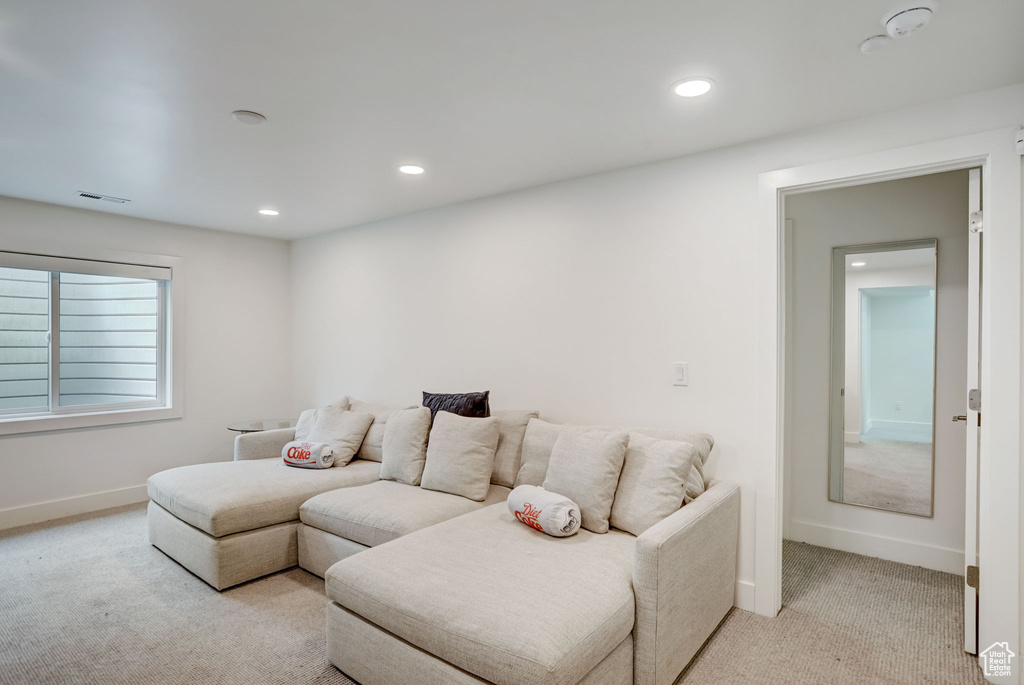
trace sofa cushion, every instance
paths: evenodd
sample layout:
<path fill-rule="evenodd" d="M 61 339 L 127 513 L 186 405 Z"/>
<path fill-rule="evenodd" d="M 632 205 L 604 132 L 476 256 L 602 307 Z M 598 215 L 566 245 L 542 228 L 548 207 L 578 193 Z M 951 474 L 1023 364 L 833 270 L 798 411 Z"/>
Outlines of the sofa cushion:
<path fill-rule="evenodd" d="M 200 464 L 174 468 L 153 475 L 146 481 L 149 498 L 185 522 L 215 537 L 219 537 L 298 519 L 299 506 L 310 497 L 327 491 L 375 482 L 378 478 L 380 464 L 363 460 L 354 460 L 344 467 L 319 470 L 299 469 L 287 465 L 279 458 Z"/>
<path fill-rule="evenodd" d="M 491 485 L 484 502 L 476 502 L 457 495 L 429 490 L 392 481 L 379 481 L 367 485 L 328 492 L 311 498 L 300 507 L 300 519 L 307 525 L 370 547 L 385 543 L 422 528 L 433 525 L 506 499 L 510 489 Z"/>
<path fill-rule="evenodd" d="M 609 519 L 629 437 L 625 431 L 608 432 L 577 428 L 563 431 L 554 445 L 543 487 L 547 490 L 567 497 L 578 505 L 582 518 L 582 527 L 596 533 L 606 533 L 609 529 Z"/>
<path fill-rule="evenodd" d="M 512 488 L 515 484 L 516 477 L 521 467 L 523 442 L 529 420 L 539 416 L 539 411 L 517 410 L 492 410 L 491 416 L 499 421 L 499 438 L 494 460 L 491 478 L 492 483 Z"/>
<path fill-rule="evenodd" d="M 338 562 L 327 571 L 326 588 L 329 598 L 387 631 L 457 667 L 497 685 L 569 685 L 576 683 L 629 635 L 634 623 L 634 596 L 632 590 L 632 561 L 635 537 L 616 530 L 600 536 L 585 530 L 570 538 L 553 538 L 516 521 L 503 504 L 496 504 L 413 533 Z"/>
<path fill-rule="evenodd" d="M 386 424 L 382 445 L 382 455 L 380 479 L 392 480 L 414 486 L 420 484 L 427 455 L 427 443 L 431 428 L 431 417 L 430 410 L 424 407 L 398 411 L 391 415 Z"/>
<path fill-rule="evenodd" d="M 563 430 L 573 426 L 549 423 L 540 419 L 531 419 L 525 433 L 522 451 L 522 463 L 514 485 L 530 484 L 535 485 L 542 485 L 546 474 L 548 463 L 553 445 Z M 606 430 L 625 430 L 659 439 L 678 440 L 690 443 L 696 447 L 699 456 L 687 477 L 685 501 L 689 502 L 704 492 L 705 486 L 703 471 L 714 444 L 713 437 L 706 433 L 657 428 L 622 428 L 610 426 L 596 426 L 587 428 Z"/>
<path fill-rule="evenodd" d="M 422 487 L 462 496 L 475 501 L 483 501 L 488 491 L 499 434 L 498 420 L 494 418 L 469 418 L 442 411 L 435 416 L 427 450 L 427 457 L 422 479 Z"/>
<path fill-rule="evenodd" d="M 698 458 L 697 449 L 690 443 L 672 440 L 661 440 L 637 433 L 631 433 L 621 474 L 615 493 L 610 519 L 610 525 L 638 536 L 651 527 L 676 511 L 683 505 L 687 476 Z"/>
<path fill-rule="evenodd" d="M 349 409 L 356 412 L 367 413 L 374 416 L 374 420 L 367 432 L 359 451 L 356 456 L 361 459 L 370 460 L 380 462 L 382 458 L 382 446 L 386 423 L 392 414 L 403 409 L 416 408 L 412 406 L 404 407 L 386 407 L 365 402 L 355 399 L 350 399 Z"/>

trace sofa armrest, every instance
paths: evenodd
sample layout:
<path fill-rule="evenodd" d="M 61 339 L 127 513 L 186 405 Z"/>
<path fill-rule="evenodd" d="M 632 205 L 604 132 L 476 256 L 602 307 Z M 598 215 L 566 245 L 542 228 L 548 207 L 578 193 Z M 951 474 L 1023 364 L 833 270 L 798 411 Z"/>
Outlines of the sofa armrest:
<path fill-rule="evenodd" d="M 730 482 L 714 481 L 703 494 L 639 536 L 635 542 L 633 581 L 636 604 L 636 621 L 634 629 L 634 685 L 671 685 L 734 604 L 739 516 L 739 486 Z"/>
<path fill-rule="evenodd" d="M 280 457 L 283 446 L 294 439 L 295 428 L 285 428 L 265 431 L 238 434 L 234 442 L 234 461 Z"/>

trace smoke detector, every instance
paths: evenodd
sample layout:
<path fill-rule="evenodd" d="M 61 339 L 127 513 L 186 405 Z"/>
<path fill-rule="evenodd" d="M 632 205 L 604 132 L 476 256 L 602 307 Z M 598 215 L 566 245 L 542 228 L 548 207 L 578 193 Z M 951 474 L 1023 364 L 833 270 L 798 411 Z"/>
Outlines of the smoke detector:
<path fill-rule="evenodd" d="M 913 2 L 896 7 L 883 15 L 881 22 L 888 35 L 894 38 L 900 38 L 908 36 L 926 26 L 930 21 L 937 8 L 936 3 L 930 0 L 918 0 Z"/>

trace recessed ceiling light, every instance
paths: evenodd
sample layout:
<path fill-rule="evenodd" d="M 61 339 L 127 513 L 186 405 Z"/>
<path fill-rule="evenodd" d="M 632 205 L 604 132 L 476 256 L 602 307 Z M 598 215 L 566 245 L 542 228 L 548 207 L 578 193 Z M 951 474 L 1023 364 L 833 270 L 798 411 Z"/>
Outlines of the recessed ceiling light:
<path fill-rule="evenodd" d="M 673 86 L 673 91 L 678 95 L 682 97 L 697 97 L 708 93 L 712 88 L 714 83 L 711 79 L 701 77 L 687 79 L 680 82 Z"/>
<path fill-rule="evenodd" d="M 871 54 L 881 51 L 889 45 L 891 41 L 891 37 L 884 35 L 875 35 L 863 41 L 860 46 L 860 51 L 864 54 Z"/>
<path fill-rule="evenodd" d="M 852 262 L 851 265 L 853 267 L 862 267 L 866 265 L 866 262 Z"/>
<path fill-rule="evenodd" d="M 419 175 L 425 173 L 425 168 L 419 165 L 409 164 L 404 165 L 400 165 L 398 169 L 401 173 L 409 175 Z"/>
<path fill-rule="evenodd" d="M 258 125 L 263 123 L 266 121 L 266 117 L 256 112 L 245 110 L 237 110 L 232 112 L 232 116 L 237 122 L 249 125 Z"/>
<path fill-rule="evenodd" d="M 258 214 L 269 216 L 275 216 L 279 215 L 279 211 L 272 209 L 260 209 Z"/>

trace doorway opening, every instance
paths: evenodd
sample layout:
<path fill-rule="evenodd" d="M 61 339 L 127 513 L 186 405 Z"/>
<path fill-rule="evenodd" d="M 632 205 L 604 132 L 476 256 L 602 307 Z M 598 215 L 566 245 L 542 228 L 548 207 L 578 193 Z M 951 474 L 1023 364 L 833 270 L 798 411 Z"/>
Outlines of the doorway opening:
<path fill-rule="evenodd" d="M 783 611 L 805 612 L 818 621 L 831 615 L 839 646 L 857 641 L 843 631 L 855 630 L 862 641 L 857 649 L 877 649 L 879 659 L 896 634 L 936 668 L 961 670 L 966 678 L 978 668 L 958 644 L 950 651 L 949 633 L 964 635 L 963 646 L 975 652 L 975 599 L 963 579 L 970 541 L 965 528 L 976 523 L 976 499 L 969 501 L 965 479 L 970 455 L 977 464 L 977 432 L 969 433 L 966 423 L 948 420 L 964 413 L 969 383 L 977 380 L 977 329 L 969 330 L 969 301 L 972 250 L 968 227 L 972 198 L 976 169 L 957 170 L 796 194 L 786 199 L 785 364 L 782 388 L 785 416 L 782 588 Z M 943 676 L 922 671 L 914 677 L 922 682 Z M 923 620 L 937 627 L 933 633 L 917 630 Z M 860 587 L 856 600 L 843 589 Z"/>

